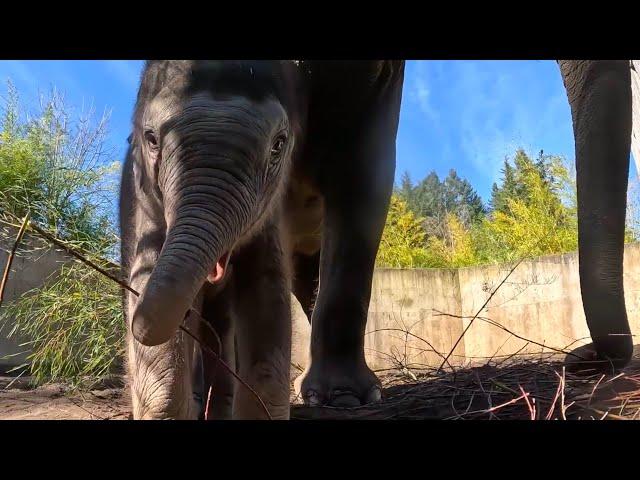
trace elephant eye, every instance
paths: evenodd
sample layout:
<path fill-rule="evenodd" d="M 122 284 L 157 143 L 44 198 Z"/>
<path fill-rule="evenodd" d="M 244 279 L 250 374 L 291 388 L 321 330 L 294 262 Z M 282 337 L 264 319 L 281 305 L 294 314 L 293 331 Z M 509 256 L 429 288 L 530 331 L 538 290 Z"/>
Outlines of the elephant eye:
<path fill-rule="evenodd" d="M 152 148 L 156 148 L 158 145 L 157 139 L 152 130 L 146 130 L 144 133 L 144 137 L 145 139 L 149 144 Z"/>
<path fill-rule="evenodd" d="M 286 135 L 279 135 L 274 141 L 270 150 L 271 158 L 270 163 L 273 164 L 277 163 L 279 161 L 285 146 L 286 139 Z"/>

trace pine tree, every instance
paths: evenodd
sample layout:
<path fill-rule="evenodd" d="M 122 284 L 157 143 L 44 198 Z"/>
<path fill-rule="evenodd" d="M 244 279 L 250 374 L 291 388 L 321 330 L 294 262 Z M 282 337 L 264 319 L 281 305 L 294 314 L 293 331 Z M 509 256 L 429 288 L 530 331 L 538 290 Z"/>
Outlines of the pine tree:
<path fill-rule="evenodd" d="M 500 186 L 498 186 L 494 183 L 492 190 L 492 194 L 490 202 L 490 210 L 493 212 L 498 211 L 505 212 L 507 207 L 506 199 L 515 196 L 517 191 L 518 186 L 515 176 L 515 170 L 509 162 L 508 158 L 505 158 L 503 168 L 501 171 L 502 177 Z"/>
<path fill-rule="evenodd" d="M 413 184 L 409 173 L 406 170 L 401 177 L 400 186 L 395 189 L 395 193 L 403 200 L 408 203 L 411 203 L 411 200 L 413 192 Z"/>

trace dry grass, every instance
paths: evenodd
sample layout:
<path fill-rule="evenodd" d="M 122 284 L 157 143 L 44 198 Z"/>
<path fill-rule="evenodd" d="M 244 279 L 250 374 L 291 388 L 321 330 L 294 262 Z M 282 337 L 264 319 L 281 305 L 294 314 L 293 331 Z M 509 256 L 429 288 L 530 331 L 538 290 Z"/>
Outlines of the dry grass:
<path fill-rule="evenodd" d="M 379 404 L 349 409 L 325 407 L 313 408 L 297 405 L 292 406 L 292 419 L 326 419 L 419 420 L 437 419 L 458 420 L 573 420 L 584 419 L 595 420 L 608 419 L 624 420 L 640 418 L 640 359 L 635 356 L 629 367 L 617 373 L 604 374 L 593 371 L 580 374 L 568 373 L 563 361 L 546 358 L 534 359 L 512 359 L 501 362 L 491 362 L 482 366 L 437 372 L 436 368 L 420 371 L 413 370 L 411 375 L 398 371 L 381 375 L 384 391 L 384 400 Z"/>

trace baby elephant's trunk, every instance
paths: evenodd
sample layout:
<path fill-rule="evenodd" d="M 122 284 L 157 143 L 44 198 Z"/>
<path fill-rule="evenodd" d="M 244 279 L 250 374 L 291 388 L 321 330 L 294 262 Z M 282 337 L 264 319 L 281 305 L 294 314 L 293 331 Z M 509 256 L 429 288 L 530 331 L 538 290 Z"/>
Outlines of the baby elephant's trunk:
<path fill-rule="evenodd" d="M 229 184 L 229 175 L 220 177 L 221 172 L 215 168 L 199 168 L 197 174 L 181 174 L 182 178 L 191 177 L 191 182 L 182 182 L 175 206 L 167 205 L 168 231 L 166 240 L 155 267 L 139 299 L 132 318 L 132 332 L 135 338 L 144 345 L 151 346 L 166 342 L 172 338 L 191 306 L 194 299 L 208 277 L 213 281 L 221 279 L 224 274 L 229 252 L 249 222 L 252 209 L 252 195 L 239 196 Z"/>

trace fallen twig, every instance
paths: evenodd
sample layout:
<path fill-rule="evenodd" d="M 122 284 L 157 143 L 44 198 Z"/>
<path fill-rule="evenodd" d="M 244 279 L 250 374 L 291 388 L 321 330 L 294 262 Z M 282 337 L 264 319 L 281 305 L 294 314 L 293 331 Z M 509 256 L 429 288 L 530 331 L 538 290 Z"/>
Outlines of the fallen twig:
<path fill-rule="evenodd" d="M 20 243 L 24 235 L 27 225 L 29 221 L 30 213 L 28 212 L 25 216 L 23 220 L 20 228 L 11 250 L 7 259 L 2 279 L 0 285 L 0 306 L 2 305 L 6 283 L 8 279 L 11 267 L 15 254 Z"/>
<path fill-rule="evenodd" d="M 83 255 L 31 221 L 30 222 L 28 213 L 23 222 L 19 233 L 5 268 L 5 274 L 3 277 L 0 294 L 4 289 L 4 285 L 8 277 L 8 273 L 14 253 L 23 236 L 27 226 L 31 228 L 46 239 L 58 246 L 88 266 L 114 281 L 137 297 L 141 295 L 123 280 L 118 278 L 96 264 Z M 262 408 L 265 412 L 269 420 L 273 420 L 271 414 L 261 398 L 249 384 L 236 374 L 223 359 L 205 343 L 183 325 L 179 325 L 179 329 L 185 333 L 198 343 L 206 351 L 229 373 L 255 396 Z M 191 309 L 185 315 L 186 319 L 192 312 L 200 322 L 208 326 L 214 333 L 220 343 L 219 337 L 211 325 L 207 322 L 195 310 Z M 0 213 L 14 217 L 11 213 L 0 211 Z"/>

